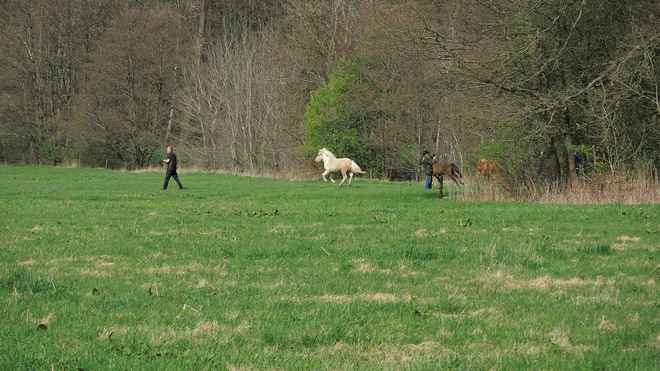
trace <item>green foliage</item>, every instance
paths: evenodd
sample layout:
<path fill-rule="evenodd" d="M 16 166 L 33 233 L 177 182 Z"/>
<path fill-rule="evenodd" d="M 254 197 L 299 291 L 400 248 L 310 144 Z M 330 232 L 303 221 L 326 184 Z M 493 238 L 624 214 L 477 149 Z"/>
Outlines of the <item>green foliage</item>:
<path fill-rule="evenodd" d="M 366 125 L 357 109 L 351 106 L 351 101 L 356 99 L 357 92 L 351 90 L 351 86 L 357 79 L 353 70 L 356 62 L 342 61 L 333 71 L 327 84 L 313 92 L 304 117 L 304 127 L 307 143 L 301 147 L 301 153 L 310 156 L 315 156 L 320 148 L 324 147 L 335 153 L 351 153 L 366 145 L 369 139 Z"/>
<path fill-rule="evenodd" d="M 602 172 L 606 167 L 606 163 L 597 157 L 593 147 L 589 147 L 584 144 L 578 145 L 570 145 L 569 148 L 573 151 L 579 153 L 583 160 L 582 166 L 586 169 L 592 170 L 597 173 Z"/>
<path fill-rule="evenodd" d="M 304 119 L 303 128 L 305 132 L 306 142 L 300 149 L 301 153 L 310 156 L 316 156 L 319 149 L 326 147 L 338 157 L 348 157 L 357 162 L 363 170 L 368 169 L 372 170 L 377 177 L 381 174 L 383 160 L 381 151 L 373 145 L 372 138 L 376 123 L 381 114 L 376 102 L 371 97 L 378 100 L 382 92 L 370 85 L 368 79 L 363 77 L 365 69 L 377 68 L 373 65 L 360 60 L 341 60 L 333 69 L 328 83 L 312 93 L 312 97 L 308 103 Z"/>
<path fill-rule="evenodd" d="M 49 137 L 42 143 L 41 148 L 42 153 L 48 160 L 52 165 L 57 165 L 61 163 L 63 159 L 62 152 L 59 144 L 57 140 L 53 137 Z"/>

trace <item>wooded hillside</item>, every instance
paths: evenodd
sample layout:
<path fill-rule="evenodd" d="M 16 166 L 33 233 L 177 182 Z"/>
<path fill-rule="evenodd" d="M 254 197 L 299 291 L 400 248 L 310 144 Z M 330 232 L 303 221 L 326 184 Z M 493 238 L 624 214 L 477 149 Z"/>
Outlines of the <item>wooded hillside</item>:
<path fill-rule="evenodd" d="M 480 157 L 496 160 L 507 178 L 520 185 L 536 178 L 540 161 L 545 162 L 548 178 L 567 182 L 577 177 L 574 153 L 580 153 L 583 173 L 634 172 L 656 176 L 660 155 L 660 7 L 655 0 L 79 0 L 2 0 L 0 12 L 0 161 L 6 163 L 76 164 L 80 166 L 139 169 L 159 162 L 166 145 L 173 145 L 185 166 L 241 172 L 285 174 L 304 169 L 322 146 L 340 157 L 351 157 L 374 176 L 391 179 L 414 179 L 422 173 L 417 161 L 423 148 L 438 154 L 438 158 L 472 170 Z"/>

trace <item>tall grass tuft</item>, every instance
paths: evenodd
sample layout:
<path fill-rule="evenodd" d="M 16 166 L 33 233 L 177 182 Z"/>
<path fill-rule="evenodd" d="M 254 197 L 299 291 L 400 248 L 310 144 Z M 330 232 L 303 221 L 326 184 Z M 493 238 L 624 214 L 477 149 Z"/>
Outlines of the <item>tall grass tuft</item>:
<path fill-rule="evenodd" d="M 582 177 L 577 181 L 569 183 L 554 183 L 539 187 L 538 192 L 534 187 L 516 186 L 505 183 L 503 179 L 495 179 L 489 180 L 478 177 L 469 177 L 465 180 L 466 186 L 463 191 L 456 193 L 453 198 L 457 201 L 476 202 L 494 201 L 517 202 L 530 202 L 544 204 L 565 205 L 626 204 L 630 205 L 643 204 L 660 204 L 660 183 L 653 178 L 641 175 L 621 174 L 617 175 L 601 174 L 589 177 Z M 450 187 L 449 192 L 450 198 L 455 191 L 455 187 Z"/>

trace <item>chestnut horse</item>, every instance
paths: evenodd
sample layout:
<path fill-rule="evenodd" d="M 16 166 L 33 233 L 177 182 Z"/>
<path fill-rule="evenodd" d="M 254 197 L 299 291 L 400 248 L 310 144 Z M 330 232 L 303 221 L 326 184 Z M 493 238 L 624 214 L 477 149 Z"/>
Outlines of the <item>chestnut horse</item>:
<path fill-rule="evenodd" d="M 326 175 L 330 174 L 330 180 L 334 183 L 336 183 L 330 173 L 339 171 L 342 173 L 343 179 L 339 184 L 340 188 L 347 177 L 347 171 L 350 175 L 350 177 L 348 185 L 350 186 L 354 173 L 361 174 L 365 174 L 355 162 L 347 158 L 337 159 L 330 151 L 323 147 L 319 152 L 315 160 L 317 162 L 323 161 L 325 170 L 322 176 L 324 181 L 327 183 Z"/>
<path fill-rule="evenodd" d="M 492 176 L 496 175 L 499 171 L 499 167 L 496 161 L 489 161 L 484 158 L 481 158 L 478 163 L 477 166 L 478 173 L 485 177 L 490 179 Z"/>
<path fill-rule="evenodd" d="M 441 163 L 437 162 L 433 164 L 433 174 L 439 182 L 439 198 L 442 198 L 443 184 L 444 175 L 448 175 L 457 185 L 463 185 L 460 179 L 462 176 L 459 167 L 452 163 Z"/>

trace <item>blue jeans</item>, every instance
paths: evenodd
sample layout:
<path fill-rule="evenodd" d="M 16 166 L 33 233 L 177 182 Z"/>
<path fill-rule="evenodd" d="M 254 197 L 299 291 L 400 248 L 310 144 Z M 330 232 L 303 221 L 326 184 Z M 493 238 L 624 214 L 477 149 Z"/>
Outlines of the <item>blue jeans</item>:
<path fill-rule="evenodd" d="M 432 189 L 433 176 L 432 175 L 428 175 L 427 174 L 426 179 L 425 189 Z"/>

